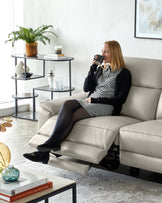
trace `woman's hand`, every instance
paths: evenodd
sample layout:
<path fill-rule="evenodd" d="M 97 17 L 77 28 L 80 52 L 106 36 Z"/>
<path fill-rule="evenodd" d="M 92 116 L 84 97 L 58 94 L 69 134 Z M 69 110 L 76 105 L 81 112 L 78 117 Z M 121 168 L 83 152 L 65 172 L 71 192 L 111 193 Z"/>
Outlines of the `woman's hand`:
<path fill-rule="evenodd" d="M 95 58 L 94 60 L 93 58 L 92 65 L 94 65 L 96 61 Z"/>
<path fill-rule="evenodd" d="M 90 97 L 86 99 L 87 104 L 88 103 L 91 103 L 91 97 Z"/>

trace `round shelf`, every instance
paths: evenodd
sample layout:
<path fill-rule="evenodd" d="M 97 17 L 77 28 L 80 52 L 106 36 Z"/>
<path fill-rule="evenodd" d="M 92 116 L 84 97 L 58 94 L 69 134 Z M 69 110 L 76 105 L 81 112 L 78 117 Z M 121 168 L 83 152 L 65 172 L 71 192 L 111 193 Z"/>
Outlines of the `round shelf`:
<path fill-rule="evenodd" d="M 32 76 L 27 78 L 23 77 L 12 76 L 11 78 L 17 80 L 29 80 L 43 78 L 45 76 L 42 75 L 32 75 Z"/>
<path fill-rule="evenodd" d="M 48 86 L 44 86 L 40 87 L 33 88 L 33 89 L 42 91 L 55 92 L 67 92 L 74 91 L 75 88 L 73 87 L 71 87 L 71 90 L 68 86 L 64 86 L 60 89 L 55 88 L 51 88 Z"/>
<path fill-rule="evenodd" d="M 55 61 L 55 62 L 59 61 L 57 62 L 62 61 L 70 61 L 74 60 L 74 57 L 69 57 L 67 56 L 55 58 L 51 57 L 51 58 L 48 57 L 47 59 L 46 55 L 38 54 L 38 55 L 33 57 L 29 57 L 24 54 L 14 54 L 10 56 L 16 58 L 33 59 L 38 60 L 51 61 Z"/>
<path fill-rule="evenodd" d="M 33 98 L 33 94 L 29 93 L 18 93 L 20 94 L 16 94 L 12 95 L 13 98 L 18 99 L 28 99 Z M 38 97 L 38 94 L 35 94 L 34 97 Z"/>

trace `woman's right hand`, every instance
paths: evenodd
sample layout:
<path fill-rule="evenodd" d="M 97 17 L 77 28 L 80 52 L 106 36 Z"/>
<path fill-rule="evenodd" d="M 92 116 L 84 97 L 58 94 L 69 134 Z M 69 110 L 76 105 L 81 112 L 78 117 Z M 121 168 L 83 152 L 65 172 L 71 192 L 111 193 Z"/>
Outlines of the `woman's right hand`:
<path fill-rule="evenodd" d="M 94 65 L 96 60 L 94 59 L 93 58 L 92 65 Z"/>
<path fill-rule="evenodd" d="M 86 100 L 87 103 L 91 103 L 91 97 L 88 97 Z"/>
<path fill-rule="evenodd" d="M 97 70 L 97 64 L 95 64 L 95 60 L 93 60 L 93 62 L 90 68 L 91 71 L 94 72 Z"/>

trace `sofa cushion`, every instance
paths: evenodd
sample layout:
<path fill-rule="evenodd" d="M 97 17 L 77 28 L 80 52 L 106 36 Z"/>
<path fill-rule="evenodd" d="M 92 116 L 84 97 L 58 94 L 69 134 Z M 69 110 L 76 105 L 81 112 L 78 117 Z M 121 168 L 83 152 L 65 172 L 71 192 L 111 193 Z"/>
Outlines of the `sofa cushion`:
<path fill-rule="evenodd" d="M 67 100 L 73 99 L 77 99 L 86 98 L 88 94 L 89 93 L 81 92 L 79 93 L 77 93 L 71 96 L 61 98 L 53 100 L 49 100 L 40 102 L 40 107 L 51 113 L 53 115 L 59 114 L 58 113 L 63 103 Z"/>
<path fill-rule="evenodd" d="M 132 153 L 144 155 L 153 157 L 162 158 L 162 120 L 150 120 L 152 121 L 148 121 L 135 124 L 123 127 L 120 130 L 120 147 L 121 151 L 131 152 Z"/>
<path fill-rule="evenodd" d="M 132 86 L 129 93 L 128 97 L 124 105 L 123 106 L 121 113 L 124 115 L 136 118 L 144 121 L 149 120 L 155 119 L 156 118 L 156 114 L 157 106 L 159 100 L 160 94 L 160 90 L 154 89 L 149 88 L 137 87 Z"/>
<path fill-rule="evenodd" d="M 124 116 L 103 116 L 99 117 L 95 117 L 81 120 L 76 123 L 68 137 L 65 139 L 68 141 L 94 146 L 104 149 L 108 149 L 114 140 L 119 134 L 119 129 L 123 126 L 128 125 L 139 122 L 139 120 L 132 118 L 131 118 Z M 53 116 L 46 122 L 38 132 L 37 134 L 43 135 L 47 137 L 51 135 L 53 130 L 56 123 L 57 116 Z"/>
<path fill-rule="evenodd" d="M 99 148 L 108 150 L 113 142 L 118 139 L 119 133 L 119 129 L 123 126 L 128 125 L 139 122 L 139 120 L 132 118 L 131 118 L 124 116 L 103 116 L 99 117 L 95 117 L 88 119 L 84 119 L 76 123 L 66 140 L 73 142 L 76 142 L 84 144 L 89 145 L 95 146 Z M 116 141 L 116 145 L 118 142 Z"/>
<path fill-rule="evenodd" d="M 160 97 L 158 104 L 157 110 L 156 119 L 162 119 L 162 91 Z"/>
<path fill-rule="evenodd" d="M 132 85 L 134 86 L 141 87 L 145 87 L 158 89 L 162 88 L 162 60 L 145 58 L 127 57 L 123 58 L 125 59 L 126 67 L 131 71 L 132 77 Z"/>

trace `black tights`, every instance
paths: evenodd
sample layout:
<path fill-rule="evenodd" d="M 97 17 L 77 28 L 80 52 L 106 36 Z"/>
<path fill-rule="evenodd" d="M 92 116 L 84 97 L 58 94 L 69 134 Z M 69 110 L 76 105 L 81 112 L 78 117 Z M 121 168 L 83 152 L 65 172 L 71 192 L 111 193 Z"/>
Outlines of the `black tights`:
<path fill-rule="evenodd" d="M 77 100 L 67 100 L 62 106 L 59 112 L 55 127 L 50 137 L 46 142 L 47 143 L 53 144 L 55 146 L 59 145 L 68 135 L 72 129 L 74 124 L 78 121 L 87 118 L 91 117 L 90 116 L 80 104 Z"/>

